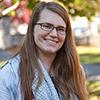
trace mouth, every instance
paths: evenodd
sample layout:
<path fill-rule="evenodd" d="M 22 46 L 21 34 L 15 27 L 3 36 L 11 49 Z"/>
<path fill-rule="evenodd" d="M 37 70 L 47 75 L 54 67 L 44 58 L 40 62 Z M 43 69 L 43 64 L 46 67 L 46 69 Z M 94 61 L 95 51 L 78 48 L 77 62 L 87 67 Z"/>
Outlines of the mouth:
<path fill-rule="evenodd" d="M 48 43 L 52 45 L 55 45 L 59 42 L 57 40 L 49 39 L 45 39 Z"/>
<path fill-rule="evenodd" d="M 51 41 L 57 43 L 58 43 L 58 40 L 54 39 L 45 38 L 44 40 Z"/>

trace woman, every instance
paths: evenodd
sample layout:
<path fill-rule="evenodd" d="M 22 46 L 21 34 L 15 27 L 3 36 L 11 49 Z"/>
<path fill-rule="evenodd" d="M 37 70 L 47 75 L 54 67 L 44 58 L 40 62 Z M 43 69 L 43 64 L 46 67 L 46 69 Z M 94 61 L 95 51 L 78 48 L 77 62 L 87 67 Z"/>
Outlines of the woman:
<path fill-rule="evenodd" d="M 79 59 L 76 51 L 75 44 L 73 37 L 70 21 L 68 14 L 64 8 L 58 4 L 53 2 L 47 2 L 49 3 L 41 2 L 34 7 L 30 22 L 28 28 L 28 29 L 24 43 L 18 55 L 10 60 L 3 68 L 0 73 L 0 85 L 0 100 L 33 100 L 83 100 L 87 100 L 87 94 L 84 77 L 84 73 L 82 68 L 80 65 Z"/>

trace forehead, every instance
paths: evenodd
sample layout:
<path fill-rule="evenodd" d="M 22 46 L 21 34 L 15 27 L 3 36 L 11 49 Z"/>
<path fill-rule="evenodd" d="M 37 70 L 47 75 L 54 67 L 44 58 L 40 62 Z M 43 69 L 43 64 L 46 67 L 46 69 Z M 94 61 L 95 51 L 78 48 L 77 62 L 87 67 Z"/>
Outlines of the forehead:
<path fill-rule="evenodd" d="M 54 12 L 50 10 L 46 9 L 45 9 L 43 10 L 42 10 L 40 14 L 40 18 L 38 22 L 42 22 L 40 23 L 46 22 L 51 23 L 55 25 L 60 25 L 66 27 L 66 23 L 65 22 L 61 17 L 61 16 Z"/>

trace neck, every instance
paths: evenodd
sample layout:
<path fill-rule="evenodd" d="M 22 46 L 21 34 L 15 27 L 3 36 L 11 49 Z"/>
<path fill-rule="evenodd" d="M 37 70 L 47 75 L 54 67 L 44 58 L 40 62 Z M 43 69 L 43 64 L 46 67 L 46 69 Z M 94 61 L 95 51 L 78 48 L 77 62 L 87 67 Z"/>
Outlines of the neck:
<path fill-rule="evenodd" d="M 39 57 L 40 59 L 44 64 L 47 70 L 48 71 L 49 71 L 52 63 L 56 55 L 56 53 L 54 54 L 49 53 L 51 54 L 47 53 L 46 53 L 39 51 Z"/>

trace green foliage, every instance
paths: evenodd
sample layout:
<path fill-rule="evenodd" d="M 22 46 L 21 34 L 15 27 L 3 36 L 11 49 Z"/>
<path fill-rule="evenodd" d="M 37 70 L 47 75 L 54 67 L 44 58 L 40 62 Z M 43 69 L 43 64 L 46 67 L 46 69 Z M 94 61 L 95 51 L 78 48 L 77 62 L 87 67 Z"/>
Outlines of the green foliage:
<path fill-rule="evenodd" d="M 21 1 L 19 0 L 12 0 L 12 4 L 14 4 L 18 1 Z"/>
<path fill-rule="evenodd" d="M 29 0 L 27 7 L 30 9 L 32 9 L 35 5 L 35 4 L 39 2 L 39 0 Z"/>
<path fill-rule="evenodd" d="M 89 97 L 90 97 L 93 96 L 91 97 L 95 96 L 99 99 L 94 99 L 96 100 L 100 100 L 100 81 L 87 81 L 86 84 L 87 84 L 87 88 L 89 93 Z M 91 98 L 91 100 L 95 100 L 93 99 Z"/>
<path fill-rule="evenodd" d="M 91 16 L 95 15 L 95 12 L 98 12 L 96 11 L 100 12 L 100 6 L 99 8 L 100 2 L 100 0 L 58 0 L 58 1 L 63 3 L 67 8 L 69 12 L 72 16 L 80 15 L 81 16 L 86 16 L 90 19 Z"/>

